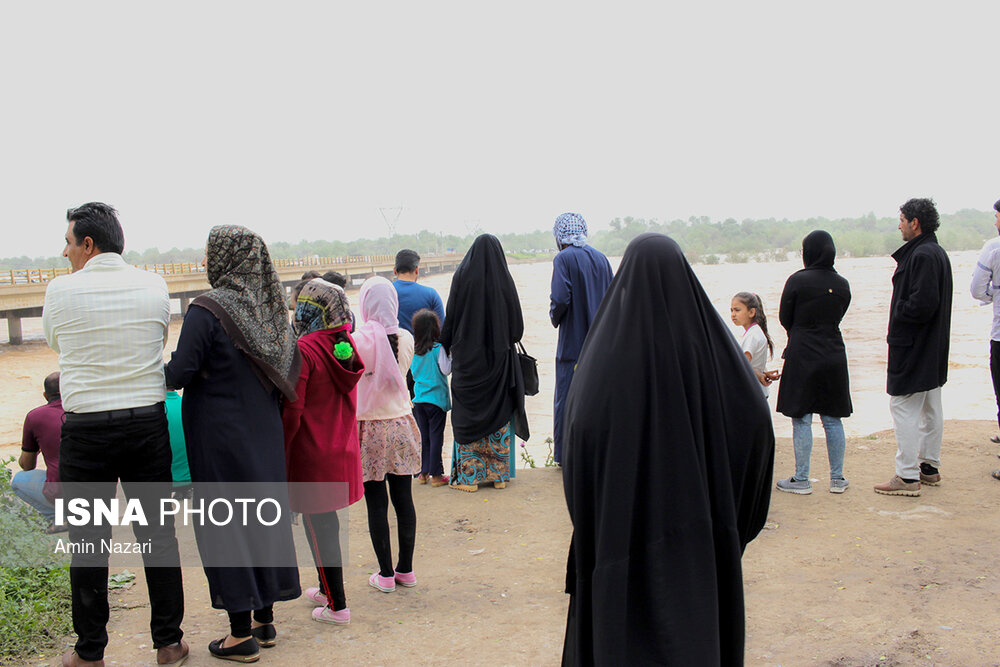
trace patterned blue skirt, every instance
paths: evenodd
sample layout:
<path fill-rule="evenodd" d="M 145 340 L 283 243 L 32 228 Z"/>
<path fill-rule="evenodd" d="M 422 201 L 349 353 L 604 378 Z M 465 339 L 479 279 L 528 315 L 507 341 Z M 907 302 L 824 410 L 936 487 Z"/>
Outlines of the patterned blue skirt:
<path fill-rule="evenodd" d="M 500 481 L 505 482 L 515 477 L 515 440 L 513 418 L 507 424 L 495 432 L 477 441 L 466 444 L 454 442 L 452 461 L 451 484 L 473 485 Z"/>

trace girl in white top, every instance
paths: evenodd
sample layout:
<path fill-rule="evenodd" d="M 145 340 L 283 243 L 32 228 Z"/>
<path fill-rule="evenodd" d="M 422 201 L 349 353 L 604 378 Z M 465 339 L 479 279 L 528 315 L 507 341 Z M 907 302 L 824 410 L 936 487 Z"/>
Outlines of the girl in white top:
<path fill-rule="evenodd" d="M 372 277 L 365 281 L 360 290 L 359 304 L 362 321 L 352 335 L 365 370 L 357 388 L 357 412 L 364 492 L 368 512 L 369 532 L 380 568 L 368 578 L 370 586 L 387 593 L 395 590 L 397 584 L 408 587 L 417 585 L 412 562 L 415 540 L 416 518 L 411 492 L 411 478 L 421 470 L 420 434 L 412 413 L 405 377 L 414 353 L 414 341 L 411 334 L 398 326 L 398 299 L 396 289 L 383 277 Z M 397 520 L 399 559 L 393 564 L 387 515 L 390 496 Z"/>
<path fill-rule="evenodd" d="M 744 333 L 739 343 L 761 385 L 763 396 L 768 397 L 770 384 L 780 377 L 779 371 L 766 371 L 767 354 L 773 355 L 773 343 L 767 331 L 767 321 L 759 295 L 747 292 L 739 292 L 731 300 L 731 318 L 733 323 L 744 328 Z"/>

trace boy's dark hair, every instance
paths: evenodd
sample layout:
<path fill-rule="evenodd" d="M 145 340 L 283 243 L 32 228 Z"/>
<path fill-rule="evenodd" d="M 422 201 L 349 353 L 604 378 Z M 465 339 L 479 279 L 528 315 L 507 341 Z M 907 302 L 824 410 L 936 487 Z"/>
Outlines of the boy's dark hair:
<path fill-rule="evenodd" d="M 440 322 L 437 315 L 433 310 L 427 309 L 420 309 L 414 313 L 411 322 L 414 338 L 415 347 L 414 352 L 415 355 L 421 355 L 425 354 L 431 350 L 436 342 L 440 339 Z"/>
<path fill-rule="evenodd" d="M 387 338 L 388 340 L 394 356 L 398 364 L 399 357 L 398 338 L 398 334 L 387 334 Z"/>
<path fill-rule="evenodd" d="M 313 279 L 321 277 L 320 272 L 313 270 L 309 270 L 304 272 L 301 277 L 301 281 L 307 282 Z"/>
<path fill-rule="evenodd" d="M 73 233 L 77 245 L 81 244 L 86 237 L 90 237 L 99 251 L 121 254 L 124 249 L 124 234 L 117 216 L 117 211 L 112 207 L 106 204 L 98 202 L 90 202 L 75 208 L 68 209 L 66 214 L 67 222 L 74 222 Z"/>
<path fill-rule="evenodd" d="M 413 273 L 419 267 L 420 256 L 416 251 L 409 249 L 403 249 L 396 254 L 395 261 L 395 271 L 398 273 Z"/>
<path fill-rule="evenodd" d="M 920 228 L 922 233 L 933 233 L 938 229 L 940 222 L 938 212 L 932 199 L 926 198 L 912 198 L 905 203 L 900 207 L 900 211 L 907 221 L 911 221 L 915 218 L 919 220 Z"/>
<path fill-rule="evenodd" d="M 994 209 L 999 212 L 1000 212 L 1000 200 L 998 200 L 994 205 Z"/>
<path fill-rule="evenodd" d="M 344 289 L 347 285 L 347 277 L 339 272 L 333 271 L 329 271 L 322 275 L 323 280 L 338 286 Z"/>
<path fill-rule="evenodd" d="M 43 382 L 43 391 L 48 401 L 55 400 L 61 398 L 60 387 L 60 372 L 53 372 L 46 377 Z"/>

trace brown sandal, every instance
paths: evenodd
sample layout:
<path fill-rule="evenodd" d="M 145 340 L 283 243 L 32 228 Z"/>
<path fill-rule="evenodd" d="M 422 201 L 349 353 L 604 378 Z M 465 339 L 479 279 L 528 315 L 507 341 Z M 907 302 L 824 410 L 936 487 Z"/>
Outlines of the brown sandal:
<path fill-rule="evenodd" d="M 995 479 L 1000 480 L 1000 469 L 998 469 L 992 471 L 991 476 Z"/>

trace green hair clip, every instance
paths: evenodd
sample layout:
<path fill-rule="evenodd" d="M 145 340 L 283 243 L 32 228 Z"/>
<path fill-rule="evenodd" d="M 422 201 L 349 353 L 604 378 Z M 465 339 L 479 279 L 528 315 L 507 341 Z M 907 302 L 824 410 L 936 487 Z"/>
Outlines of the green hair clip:
<path fill-rule="evenodd" d="M 336 344 L 334 348 L 334 355 L 336 359 L 343 361 L 351 358 L 354 354 L 353 349 L 350 343 L 346 341 L 341 341 Z"/>

